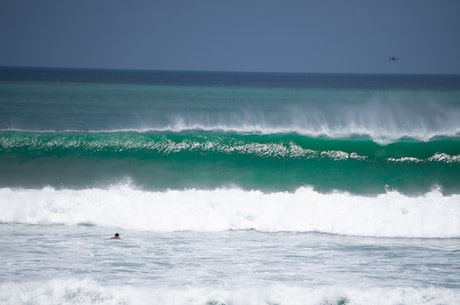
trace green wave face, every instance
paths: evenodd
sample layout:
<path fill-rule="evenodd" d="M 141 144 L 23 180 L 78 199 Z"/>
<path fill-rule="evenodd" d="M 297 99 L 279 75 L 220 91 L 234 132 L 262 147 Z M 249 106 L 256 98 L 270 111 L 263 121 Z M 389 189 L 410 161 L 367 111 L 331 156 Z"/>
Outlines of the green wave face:
<path fill-rule="evenodd" d="M 389 187 L 408 193 L 422 193 L 438 185 L 445 193 L 460 192 L 460 139 L 456 137 L 437 138 L 424 142 L 411 139 L 406 139 L 386 145 L 381 145 L 368 138 L 362 137 L 336 138 L 312 137 L 296 134 L 252 134 L 206 131 L 176 132 L 39 132 L 5 131 L 0 133 L 0 186 L 42 187 L 46 185 L 77 188 L 109 185 L 126 179 L 142 188 L 159 190 L 175 188 L 209 188 L 236 186 L 246 189 L 260 189 L 265 191 L 284 190 L 291 191 L 301 186 L 310 185 L 321 191 L 340 190 L 359 193 L 375 194 L 383 192 Z"/>

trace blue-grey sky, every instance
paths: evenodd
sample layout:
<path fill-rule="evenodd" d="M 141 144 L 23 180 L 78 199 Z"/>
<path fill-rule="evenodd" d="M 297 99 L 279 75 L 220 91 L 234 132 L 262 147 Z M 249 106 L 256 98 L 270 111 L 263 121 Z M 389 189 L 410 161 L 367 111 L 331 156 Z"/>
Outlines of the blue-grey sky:
<path fill-rule="evenodd" d="M 460 0 L 454 0 L 209 0 L 0 0 L 0 66 L 20 66 L 178 70 L 251 71 L 292 72 L 389 73 L 460 73 Z M 389 56 L 399 56 L 398 62 L 389 62 Z"/>

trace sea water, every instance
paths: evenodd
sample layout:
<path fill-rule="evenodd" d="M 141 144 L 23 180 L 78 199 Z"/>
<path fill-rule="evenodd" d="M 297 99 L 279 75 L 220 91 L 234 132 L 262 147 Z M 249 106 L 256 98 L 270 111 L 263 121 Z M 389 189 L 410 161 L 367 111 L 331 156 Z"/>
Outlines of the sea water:
<path fill-rule="evenodd" d="M 379 304 L 458 304 L 460 300 L 460 77 L 424 75 L 350 75 L 122 71 L 0 68 L 0 289 L 0 304 Z M 108 239 L 117 231 L 122 240 Z"/>

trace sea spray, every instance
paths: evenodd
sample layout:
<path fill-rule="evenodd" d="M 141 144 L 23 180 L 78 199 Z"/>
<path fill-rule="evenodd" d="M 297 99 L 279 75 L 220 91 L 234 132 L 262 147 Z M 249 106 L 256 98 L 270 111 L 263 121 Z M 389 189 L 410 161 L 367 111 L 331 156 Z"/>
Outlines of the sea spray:
<path fill-rule="evenodd" d="M 80 73 L 81 79 L 70 82 L 61 82 L 73 71 L 50 71 L 52 82 L 14 81 L 14 77 L 0 83 L 0 130 L 106 131 L 123 130 L 180 132 L 190 130 L 222 131 L 241 133 L 260 133 L 265 134 L 293 132 L 308 136 L 347 137 L 351 135 L 365 135 L 381 143 L 388 143 L 407 137 L 425 141 L 437 136 L 457 136 L 460 131 L 459 118 L 460 79 L 456 76 L 435 77 L 431 76 L 334 75 L 282 74 L 277 76 L 260 74 L 256 75 L 241 73 L 232 74 L 218 73 L 204 79 L 197 73 L 174 75 L 157 74 L 151 82 L 132 83 L 134 73 L 127 73 L 125 82 L 112 84 L 94 79 L 95 72 Z M 183 78 L 190 77 L 184 85 Z M 43 111 L 43 109 L 55 109 L 56 111 Z M 171 79 L 166 85 L 164 79 Z"/>

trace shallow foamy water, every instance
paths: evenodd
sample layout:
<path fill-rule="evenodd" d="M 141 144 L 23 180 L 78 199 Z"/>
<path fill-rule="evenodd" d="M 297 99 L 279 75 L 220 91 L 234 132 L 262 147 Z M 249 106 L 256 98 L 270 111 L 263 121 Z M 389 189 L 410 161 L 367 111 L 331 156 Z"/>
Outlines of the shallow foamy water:
<path fill-rule="evenodd" d="M 371 301 L 375 304 L 453 304 L 460 298 L 460 239 L 401 239 L 356 237 L 311 233 L 240 231 L 208 232 L 161 232 L 120 230 L 122 240 L 107 239 L 118 229 L 90 226 L 0 224 L 0 262 L 4 269 L 0 276 L 0 303 L 9 304 L 264 304 L 364 304 Z"/>

